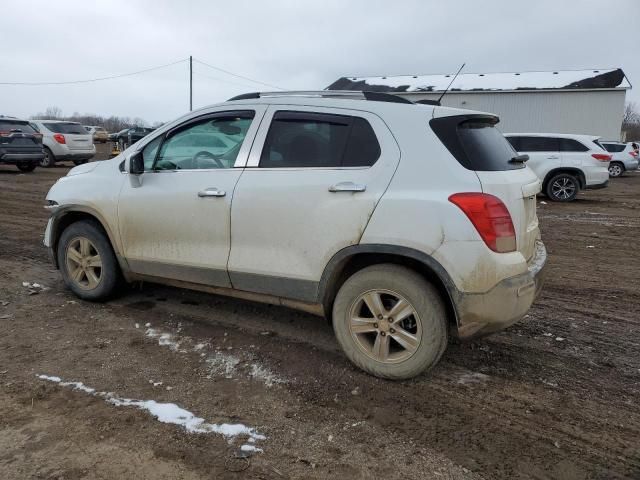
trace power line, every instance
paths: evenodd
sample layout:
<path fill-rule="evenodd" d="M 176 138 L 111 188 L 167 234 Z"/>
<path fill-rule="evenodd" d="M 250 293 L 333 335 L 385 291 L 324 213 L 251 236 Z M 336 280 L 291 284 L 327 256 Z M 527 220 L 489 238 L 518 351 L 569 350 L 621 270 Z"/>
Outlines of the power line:
<path fill-rule="evenodd" d="M 283 90 L 283 88 L 263 82 L 255 80 L 251 78 L 237 74 L 209 64 L 194 58 L 194 61 L 210 68 L 227 74 L 236 77 L 258 84 L 259 84 L 280 90 Z"/>
<path fill-rule="evenodd" d="M 243 87 L 247 88 L 251 88 L 256 89 L 255 85 L 251 85 L 232 81 L 219 78 L 204 74 L 194 69 L 193 73 L 198 76 L 201 77 L 209 79 L 217 82 L 221 82 Z"/>
<path fill-rule="evenodd" d="M 129 73 L 115 75 L 104 77 L 82 80 L 55 82 L 0 82 L 0 85 L 12 85 L 33 86 L 56 85 L 61 85 L 78 84 L 95 82 L 125 77 L 139 74 L 172 66 L 189 60 L 186 58 L 174 62 L 141 70 Z"/>

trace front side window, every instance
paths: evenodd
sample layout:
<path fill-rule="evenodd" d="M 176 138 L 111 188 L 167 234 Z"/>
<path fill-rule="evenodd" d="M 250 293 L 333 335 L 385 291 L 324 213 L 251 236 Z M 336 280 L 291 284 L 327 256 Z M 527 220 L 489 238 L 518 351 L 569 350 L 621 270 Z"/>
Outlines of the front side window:
<path fill-rule="evenodd" d="M 155 156 L 154 170 L 209 169 L 220 169 L 233 168 L 237 157 L 254 115 L 253 111 L 243 111 L 230 114 L 218 114 L 203 120 L 194 122 L 169 134 L 156 155 L 152 153 L 152 146 L 155 140 L 145 147 L 145 151 L 149 148 L 149 157 Z M 145 166 L 147 160 L 145 155 Z"/>
<path fill-rule="evenodd" d="M 274 114 L 261 156 L 259 167 L 264 168 L 365 167 L 375 164 L 381 153 L 380 145 L 370 124 L 364 118 L 341 115 L 335 115 L 307 112 L 281 111 Z"/>

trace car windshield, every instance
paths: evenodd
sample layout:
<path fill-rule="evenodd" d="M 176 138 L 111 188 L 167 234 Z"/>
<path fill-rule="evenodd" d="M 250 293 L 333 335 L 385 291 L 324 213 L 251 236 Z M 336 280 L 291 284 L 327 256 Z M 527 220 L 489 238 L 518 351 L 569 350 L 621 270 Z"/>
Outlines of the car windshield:
<path fill-rule="evenodd" d="M 77 123 L 55 122 L 43 122 L 44 125 L 51 131 L 55 133 L 68 134 L 87 134 L 87 132 L 83 126 Z"/>
<path fill-rule="evenodd" d="M 30 126 L 28 122 L 27 122 L 1 120 L 0 121 L 0 131 L 7 132 L 7 131 L 18 130 L 24 133 L 35 133 L 35 130 Z"/>

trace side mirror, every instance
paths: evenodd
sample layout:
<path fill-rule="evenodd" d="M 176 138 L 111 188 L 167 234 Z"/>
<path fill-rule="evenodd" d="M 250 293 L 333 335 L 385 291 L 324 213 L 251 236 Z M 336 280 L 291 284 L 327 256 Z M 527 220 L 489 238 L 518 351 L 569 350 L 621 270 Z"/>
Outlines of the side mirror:
<path fill-rule="evenodd" d="M 130 156 L 129 161 L 129 173 L 135 175 L 139 175 L 145 172 L 143 156 L 141 152 L 143 151 L 139 151 Z"/>

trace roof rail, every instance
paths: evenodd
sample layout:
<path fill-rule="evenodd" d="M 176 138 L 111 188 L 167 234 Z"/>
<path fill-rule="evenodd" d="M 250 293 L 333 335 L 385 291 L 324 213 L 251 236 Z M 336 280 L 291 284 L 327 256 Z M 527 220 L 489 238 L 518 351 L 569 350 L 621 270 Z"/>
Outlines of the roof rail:
<path fill-rule="evenodd" d="M 321 90 L 319 91 L 288 91 L 266 92 L 255 92 L 243 94 L 230 98 L 229 101 L 275 97 L 292 96 L 307 97 L 338 98 L 357 99 L 372 101 L 378 101 L 395 103 L 414 104 L 410 100 L 389 93 L 366 91 L 351 91 L 329 90 Z"/>

